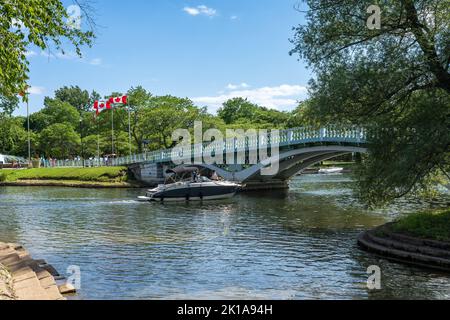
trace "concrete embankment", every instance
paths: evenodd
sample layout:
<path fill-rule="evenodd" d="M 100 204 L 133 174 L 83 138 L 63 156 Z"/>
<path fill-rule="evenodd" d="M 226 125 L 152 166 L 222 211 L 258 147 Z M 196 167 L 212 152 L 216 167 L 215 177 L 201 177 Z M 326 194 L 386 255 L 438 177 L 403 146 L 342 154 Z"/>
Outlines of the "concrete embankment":
<path fill-rule="evenodd" d="M 33 260 L 30 255 L 22 246 L 15 244 L 0 243 L 0 300 L 66 300 L 65 295 L 75 293 L 75 289 L 70 284 L 66 284 L 64 280 L 53 267 L 42 260 Z M 59 286 L 57 282 L 60 282 Z"/>
<path fill-rule="evenodd" d="M 395 232 L 390 229 L 391 223 L 363 233 L 358 237 L 358 244 L 363 249 L 381 256 L 387 259 L 412 265 L 444 271 L 450 272 L 450 242 L 446 242 L 415 237 Z"/>

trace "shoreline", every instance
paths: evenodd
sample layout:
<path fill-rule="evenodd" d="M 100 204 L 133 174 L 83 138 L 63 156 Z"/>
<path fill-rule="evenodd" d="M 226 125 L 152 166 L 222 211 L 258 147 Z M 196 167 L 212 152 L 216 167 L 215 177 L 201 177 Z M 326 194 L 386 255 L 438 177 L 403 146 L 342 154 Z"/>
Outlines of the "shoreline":
<path fill-rule="evenodd" d="M 65 281 L 66 279 L 59 274 L 53 267 L 43 260 L 36 260 L 32 259 L 29 253 L 20 245 L 12 243 L 4 243 L 0 242 L 0 300 L 67 300 L 67 296 L 76 293 L 75 287 Z"/>
<path fill-rule="evenodd" d="M 365 231 L 358 236 L 357 242 L 360 248 L 368 252 L 373 253 L 381 257 L 394 262 L 398 262 L 422 268 L 437 270 L 443 272 L 450 272 L 450 242 L 419 237 L 393 231 L 391 228 L 396 222 L 391 222 L 370 230 Z"/>
<path fill-rule="evenodd" d="M 57 187 L 80 188 L 107 189 L 107 188 L 118 189 L 136 189 L 153 187 L 154 185 L 141 182 L 136 180 L 124 181 L 91 181 L 67 179 L 20 179 L 22 180 L 8 181 L 0 181 L 0 187 Z M 302 173 L 304 175 L 308 175 L 319 174 L 317 169 L 310 169 Z M 350 173 L 351 170 L 346 169 L 341 173 Z"/>
<path fill-rule="evenodd" d="M 19 180 L 21 181 L 0 182 L 0 187 L 14 186 L 17 187 L 57 187 L 80 188 L 91 188 L 95 189 L 106 188 L 142 188 L 146 187 L 138 182 L 96 182 L 69 180 Z"/>

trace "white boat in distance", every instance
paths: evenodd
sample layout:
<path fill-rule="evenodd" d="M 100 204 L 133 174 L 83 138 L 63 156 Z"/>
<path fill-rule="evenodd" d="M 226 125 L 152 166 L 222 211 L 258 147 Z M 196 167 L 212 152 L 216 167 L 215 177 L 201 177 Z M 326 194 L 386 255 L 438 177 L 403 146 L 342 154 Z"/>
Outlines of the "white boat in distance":
<path fill-rule="evenodd" d="M 178 167 L 167 171 L 168 174 L 173 174 L 168 178 L 174 182 L 172 183 L 168 183 L 160 185 L 153 189 L 148 190 L 145 195 L 138 197 L 138 201 L 158 201 L 162 202 L 171 201 L 199 201 L 224 199 L 233 197 L 242 186 L 241 184 L 229 181 L 214 181 L 206 177 L 198 175 L 198 168 L 190 167 Z M 187 175 L 191 176 L 188 180 L 184 179 Z M 182 180 L 177 182 L 176 179 Z"/>
<path fill-rule="evenodd" d="M 344 170 L 344 168 L 336 167 L 332 167 L 330 168 L 323 168 L 318 171 L 318 173 L 323 174 L 340 173 Z"/>

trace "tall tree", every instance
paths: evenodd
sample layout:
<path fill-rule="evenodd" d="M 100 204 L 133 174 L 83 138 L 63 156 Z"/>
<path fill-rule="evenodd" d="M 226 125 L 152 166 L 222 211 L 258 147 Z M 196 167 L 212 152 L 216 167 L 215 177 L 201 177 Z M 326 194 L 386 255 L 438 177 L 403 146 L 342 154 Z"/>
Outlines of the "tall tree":
<path fill-rule="evenodd" d="M 44 101 L 44 108 L 30 116 L 30 128 L 36 131 L 40 131 L 53 124 L 58 123 L 64 123 L 69 124 L 73 129 L 78 128 L 79 124 L 80 116 L 75 107 L 66 102 L 63 102 L 57 99 L 45 98 Z"/>
<path fill-rule="evenodd" d="M 66 123 L 55 123 L 44 129 L 40 134 L 39 141 L 40 149 L 44 152 L 47 157 L 55 157 L 59 159 L 65 159 L 73 156 L 80 155 L 80 137 L 75 131 L 73 127 Z"/>
<path fill-rule="evenodd" d="M 92 30 L 84 31 L 67 22 L 70 18 L 64 6 L 60 0 L 0 0 L 0 95 L 11 97 L 26 91 L 27 87 L 29 61 L 26 53 L 30 46 L 35 46 L 42 50 L 50 50 L 55 49 L 64 53 L 63 43 L 68 43 L 74 46 L 77 54 L 81 56 L 81 46 L 86 45 L 91 45 L 94 35 Z M 86 6 L 81 8 L 86 14 Z M 87 21 L 92 22 L 86 15 Z"/>
<path fill-rule="evenodd" d="M 374 1 L 368 0 L 357 1 L 351 0 L 307 0 L 309 9 L 306 13 L 307 24 L 295 28 L 294 48 L 290 54 L 298 54 L 308 62 L 316 76 L 310 83 L 310 114 L 321 123 L 347 121 L 376 128 L 370 142 L 370 160 L 365 162 L 360 178 L 361 196 L 370 204 L 380 204 L 424 187 L 431 176 L 439 172 L 449 172 L 450 120 L 450 75 L 449 71 L 450 53 L 450 0 L 407 0 L 378 2 L 381 10 L 381 26 L 368 28 L 367 19 L 378 18 L 367 11 Z M 407 127 L 414 130 L 416 137 L 412 140 L 411 133 L 407 133 Z M 405 147 L 413 147 L 414 155 L 410 152 L 405 152 Z M 388 163 L 396 170 L 385 170 Z M 380 134 L 381 127 L 390 134 Z M 401 167 L 416 170 L 400 170 Z M 434 151 L 430 154 L 430 143 Z"/>
<path fill-rule="evenodd" d="M 4 114 L 0 114 L 0 154 L 21 155 L 22 148 L 26 143 L 27 138 L 27 134 L 24 128 L 24 118 L 20 117 L 10 117 Z"/>
<path fill-rule="evenodd" d="M 147 130 L 141 126 L 138 125 L 142 118 L 143 110 L 149 107 L 152 97 L 151 93 L 146 91 L 141 85 L 136 87 L 132 87 L 127 93 L 128 97 L 128 106 L 130 113 L 130 117 L 131 135 L 133 139 L 139 153 L 143 152 L 143 140 L 147 133 Z M 121 115 L 122 122 L 122 126 L 128 131 L 128 115 Z"/>
<path fill-rule="evenodd" d="M 193 105 L 192 101 L 186 98 L 180 98 L 172 96 L 159 96 L 151 98 L 150 107 L 143 110 L 142 115 L 142 121 L 139 122 L 140 130 L 146 133 L 145 138 L 152 141 L 152 147 L 157 148 L 169 148 L 174 146 L 174 142 L 172 140 L 172 134 L 175 129 L 192 129 L 194 126 L 194 122 L 200 118 L 206 111 Z"/>
<path fill-rule="evenodd" d="M 78 86 L 71 86 L 69 87 L 65 86 L 55 91 L 55 98 L 63 102 L 67 102 L 68 103 L 77 109 L 80 113 L 84 111 L 89 111 L 92 109 L 90 101 L 92 100 L 87 90 L 83 90 Z"/>
<path fill-rule="evenodd" d="M 231 124 L 237 120 L 241 118 L 248 118 L 252 117 L 258 108 L 258 106 L 252 103 L 246 99 L 239 97 L 230 99 L 223 103 L 223 105 L 218 111 L 218 116 L 223 119 L 226 124 Z"/>

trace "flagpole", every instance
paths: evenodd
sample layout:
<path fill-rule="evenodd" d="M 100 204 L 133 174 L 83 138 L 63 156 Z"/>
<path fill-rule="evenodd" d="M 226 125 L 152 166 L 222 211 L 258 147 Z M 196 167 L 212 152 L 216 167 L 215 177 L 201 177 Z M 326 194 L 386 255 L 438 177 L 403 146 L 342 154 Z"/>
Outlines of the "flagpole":
<path fill-rule="evenodd" d="M 112 104 L 111 109 L 111 134 L 112 148 L 112 152 L 111 156 L 115 155 L 114 154 L 114 107 Z"/>
<path fill-rule="evenodd" d="M 27 107 L 27 125 L 28 143 L 28 159 L 29 165 L 31 162 L 31 149 L 30 132 L 30 125 L 29 112 L 29 108 L 28 95 L 27 97 L 26 105 Z"/>
<path fill-rule="evenodd" d="M 128 104 L 128 122 L 129 138 L 129 150 L 130 158 L 132 154 L 131 137 L 131 123 L 130 110 L 130 106 Z"/>
<path fill-rule="evenodd" d="M 98 163 L 98 167 L 102 166 L 99 164 L 101 163 L 100 160 L 100 141 L 99 128 L 99 124 L 96 116 L 95 120 L 96 118 L 97 130 L 97 153 Z"/>

